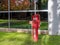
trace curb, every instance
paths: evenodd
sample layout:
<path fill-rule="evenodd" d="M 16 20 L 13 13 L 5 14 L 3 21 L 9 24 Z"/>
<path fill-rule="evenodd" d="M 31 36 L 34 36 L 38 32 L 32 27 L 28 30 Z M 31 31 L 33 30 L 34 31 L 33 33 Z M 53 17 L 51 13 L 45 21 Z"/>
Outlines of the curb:
<path fill-rule="evenodd" d="M 14 32 L 25 33 L 31 33 L 32 31 L 32 29 L 24 29 L 12 28 L 0 28 L 0 32 Z M 38 30 L 38 34 L 48 34 L 48 30 Z"/>

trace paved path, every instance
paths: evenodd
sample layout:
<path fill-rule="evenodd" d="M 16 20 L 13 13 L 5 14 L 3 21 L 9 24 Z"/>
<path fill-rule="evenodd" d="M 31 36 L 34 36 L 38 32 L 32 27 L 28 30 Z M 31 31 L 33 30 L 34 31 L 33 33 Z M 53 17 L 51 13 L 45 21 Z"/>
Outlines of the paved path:
<path fill-rule="evenodd" d="M 31 33 L 32 29 L 24 29 L 12 28 L 0 28 L 0 31 L 5 32 L 22 32 L 27 33 Z M 38 33 L 41 34 L 48 34 L 48 30 L 38 30 Z"/>

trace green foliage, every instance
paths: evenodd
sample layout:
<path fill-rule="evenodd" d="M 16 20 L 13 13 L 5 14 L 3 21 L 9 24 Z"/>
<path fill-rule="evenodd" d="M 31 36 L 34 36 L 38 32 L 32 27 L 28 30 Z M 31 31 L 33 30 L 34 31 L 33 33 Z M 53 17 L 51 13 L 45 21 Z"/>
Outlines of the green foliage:
<path fill-rule="evenodd" d="M 48 0 L 38 0 L 38 3 L 39 7 L 37 8 L 42 9 L 47 9 L 48 5 Z"/>
<path fill-rule="evenodd" d="M 31 29 L 31 24 L 30 26 L 29 21 L 24 20 L 20 21 L 15 20 L 11 20 L 10 23 L 10 27 L 12 28 L 16 28 L 27 29 Z M 48 22 L 41 22 L 40 28 L 38 29 L 44 30 L 48 30 Z M 0 27 L 8 27 L 8 20 L 0 20 Z"/>
<path fill-rule="evenodd" d="M 12 10 L 26 10 L 30 9 L 30 4 L 29 0 L 25 0 L 20 3 L 16 3 L 19 5 L 15 5 L 17 4 L 12 0 L 10 2 L 11 11 Z M 18 0 L 14 0 L 16 1 Z M 26 2 L 26 3 L 25 4 L 25 2 Z"/>
<path fill-rule="evenodd" d="M 48 30 L 48 22 L 41 22 L 41 23 L 40 27 L 41 25 L 40 29 L 43 30 Z"/>
<path fill-rule="evenodd" d="M 0 0 L 0 11 L 7 11 L 8 9 L 8 4 L 7 6 L 8 2 L 7 1 L 9 0 Z"/>

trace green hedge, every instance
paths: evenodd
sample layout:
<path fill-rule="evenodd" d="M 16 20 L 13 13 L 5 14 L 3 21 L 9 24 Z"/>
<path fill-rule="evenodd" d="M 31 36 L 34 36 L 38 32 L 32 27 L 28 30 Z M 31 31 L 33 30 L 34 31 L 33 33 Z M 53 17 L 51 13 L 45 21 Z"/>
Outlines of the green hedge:
<path fill-rule="evenodd" d="M 22 20 L 22 21 L 15 20 L 11 20 L 10 23 L 10 27 L 13 28 L 18 28 L 27 29 L 31 29 L 31 24 L 30 26 L 29 21 Z M 43 21 L 43 23 L 42 21 L 39 29 L 44 30 L 48 30 L 48 22 Z M 8 27 L 8 21 L 6 20 L 0 20 L 0 27 L 8 28 L 6 27 Z"/>

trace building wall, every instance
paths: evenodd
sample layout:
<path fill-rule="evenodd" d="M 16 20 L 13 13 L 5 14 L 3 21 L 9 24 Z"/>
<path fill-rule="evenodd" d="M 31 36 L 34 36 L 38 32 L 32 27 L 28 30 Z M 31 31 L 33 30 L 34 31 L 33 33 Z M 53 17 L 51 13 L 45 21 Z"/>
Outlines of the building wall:
<path fill-rule="evenodd" d="M 48 31 L 49 29 L 49 34 L 52 35 L 60 35 L 60 7 L 59 9 L 60 5 L 60 0 L 49 0 L 48 5 L 48 19 L 49 17 L 48 21 L 49 25 Z"/>

